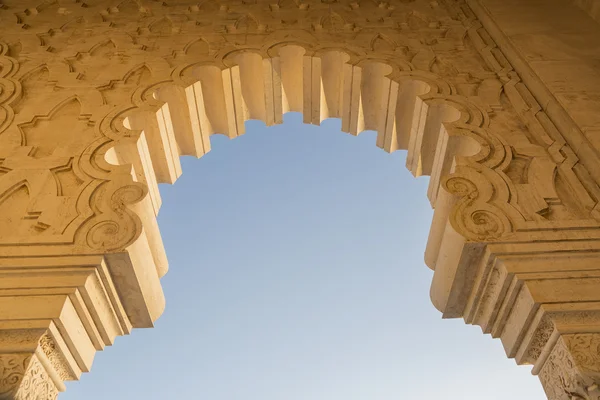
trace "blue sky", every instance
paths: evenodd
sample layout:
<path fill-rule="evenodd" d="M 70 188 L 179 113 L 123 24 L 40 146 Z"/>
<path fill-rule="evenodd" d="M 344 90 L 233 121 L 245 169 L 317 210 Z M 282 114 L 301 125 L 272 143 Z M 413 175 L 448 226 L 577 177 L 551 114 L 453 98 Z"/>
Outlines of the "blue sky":
<path fill-rule="evenodd" d="M 339 120 L 326 120 L 321 127 L 303 125 L 299 114 L 287 114 L 283 125 L 268 128 L 256 121 L 247 122 L 247 134 L 232 141 L 220 135 L 212 137 L 212 151 L 199 160 L 188 157 L 183 158 L 183 175 L 174 186 L 162 186 L 163 206 L 158 219 L 170 262 L 170 272 L 162 279 L 167 301 L 166 311 L 153 329 L 137 330 L 96 355 L 92 371 L 79 382 L 69 383 L 61 400 L 205 399 L 210 400 L 383 400 L 424 399 L 465 400 L 546 399 L 538 379 L 530 375 L 530 367 L 519 367 L 504 354 L 500 341 L 482 334 L 479 327 L 465 325 L 462 320 L 444 320 L 428 300 L 432 273 L 422 260 L 432 213 L 426 198 L 427 178 L 414 179 L 404 167 L 406 152 L 386 153 L 375 146 L 375 132 L 366 132 L 357 137 L 341 133 Z"/>

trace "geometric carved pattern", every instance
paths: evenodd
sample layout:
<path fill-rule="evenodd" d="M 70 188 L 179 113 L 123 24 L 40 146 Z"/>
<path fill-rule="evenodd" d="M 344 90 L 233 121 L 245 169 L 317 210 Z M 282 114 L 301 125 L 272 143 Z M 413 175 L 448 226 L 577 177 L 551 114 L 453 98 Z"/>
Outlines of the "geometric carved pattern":
<path fill-rule="evenodd" d="M 431 176 L 427 195 L 435 211 L 425 259 L 435 271 L 431 299 L 446 317 L 461 317 L 502 340 L 508 355 L 522 364 L 533 364 L 551 399 L 574 398 L 597 399 L 596 338 L 592 332 L 600 326 L 596 252 L 600 249 L 600 178 L 591 164 L 580 161 L 581 148 L 571 147 L 566 139 L 569 133 L 551 113 L 542 108 L 488 32 L 475 0 L 304 1 L 139 1 L 52 2 L 4 0 L 0 9 L 0 243 L 4 252 L 0 267 L 7 302 L 13 289 L 23 294 L 27 284 L 56 304 L 56 309 L 43 317 L 62 322 L 34 330 L 21 326 L 0 327 L 0 337 L 10 343 L 0 358 L 0 398 L 54 398 L 64 380 L 75 379 L 92 364 L 81 354 L 92 354 L 132 327 L 151 326 L 164 307 L 159 280 L 168 268 L 156 220 L 161 204 L 158 183 L 174 183 L 181 173 L 180 155 L 202 156 L 210 150 L 210 135 L 221 134 L 234 138 L 244 134 L 244 121 L 257 118 L 269 125 L 281 123 L 285 111 L 302 112 L 306 123 L 319 124 L 326 118 L 341 118 L 343 131 L 355 135 L 365 130 L 377 130 L 377 146 L 389 152 L 407 150 L 407 168 L 416 176 Z M 33 271 L 44 279 L 12 279 L 15 271 Z M 67 345 L 70 335 L 85 331 L 82 347 Z M 22 310 L 35 310 L 36 296 L 23 295 Z M 15 334 L 34 347 L 26 350 L 10 336 Z M 22 320 L 39 320 L 40 315 L 30 315 Z M 66 313 L 74 318 L 64 325 Z"/>

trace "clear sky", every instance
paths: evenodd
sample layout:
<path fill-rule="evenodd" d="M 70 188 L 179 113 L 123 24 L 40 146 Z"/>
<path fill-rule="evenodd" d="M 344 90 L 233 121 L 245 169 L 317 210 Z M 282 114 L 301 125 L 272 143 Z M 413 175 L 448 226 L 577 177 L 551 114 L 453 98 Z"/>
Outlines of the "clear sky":
<path fill-rule="evenodd" d="M 150 400 L 159 399 L 228 400 L 520 400 L 545 400 L 538 378 L 530 376 L 530 367 L 519 367 L 505 356 L 501 343 L 460 320 L 444 320 L 428 300 L 432 272 L 424 265 L 423 255 L 432 213 L 426 197 L 427 178 L 414 179 L 405 168 L 405 151 L 388 154 L 375 146 L 375 132 L 366 132 L 357 137 L 341 133 L 339 120 L 326 120 L 321 127 L 303 125 L 299 114 L 287 114 L 283 125 L 268 128 L 256 121 L 247 122 L 247 134 L 232 141 L 221 135 L 212 136 L 212 151 L 199 160 L 183 157 L 183 175 L 174 186 L 162 186 L 163 207 L 158 218 L 171 267 L 163 282 L 168 307 L 154 329 L 136 330 L 96 355 L 91 374 L 83 374 L 81 382 L 69 383 L 60 400 Z"/>

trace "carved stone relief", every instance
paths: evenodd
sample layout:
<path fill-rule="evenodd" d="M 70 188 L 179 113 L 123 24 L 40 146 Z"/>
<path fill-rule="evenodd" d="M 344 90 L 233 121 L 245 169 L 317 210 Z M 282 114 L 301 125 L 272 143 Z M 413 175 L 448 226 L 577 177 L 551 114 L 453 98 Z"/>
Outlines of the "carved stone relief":
<path fill-rule="evenodd" d="M 600 376 L 600 352 L 599 348 L 600 340 L 598 334 L 577 334 L 562 336 L 555 346 L 548 360 L 540 373 L 540 377 L 549 398 L 554 399 L 573 399 L 596 400 L 600 398 L 599 380 Z"/>
<path fill-rule="evenodd" d="M 1 368 L 0 378 L 1 376 L 0 387 L 0 398 L 9 398 L 15 394 L 22 382 L 31 361 L 31 356 L 7 354 L 0 357 Z"/>
<path fill-rule="evenodd" d="M 112 314 L 123 315 L 118 331 L 125 331 L 130 318 L 134 326 L 149 325 L 161 312 L 134 309 L 146 301 L 160 302 L 158 278 L 167 272 L 167 263 L 155 218 L 161 204 L 158 183 L 174 183 L 182 172 L 179 155 L 201 156 L 210 150 L 210 135 L 223 134 L 233 138 L 243 134 L 245 119 L 261 119 L 268 125 L 281 122 L 284 111 L 301 111 L 307 123 L 318 124 L 327 117 L 341 118 L 343 131 L 356 135 L 365 130 L 377 130 L 377 145 L 386 151 L 407 150 L 407 167 L 415 176 L 430 175 L 429 200 L 436 209 L 426 256 L 435 273 L 432 291 L 435 305 L 448 317 L 462 317 L 503 340 L 508 355 L 531 365 L 542 359 L 559 322 L 573 327 L 579 324 L 557 317 L 579 311 L 546 312 L 538 299 L 531 274 L 546 274 L 538 280 L 555 278 L 542 262 L 521 271 L 501 264 L 515 254 L 598 250 L 600 177 L 565 140 L 566 131 L 552 122 L 467 3 L 461 0 L 365 1 L 288 0 L 284 1 L 99 1 L 84 2 L 1 0 L 0 5 L 0 243 L 8 260 L 25 257 L 104 256 L 93 265 L 108 264 L 102 287 L 117 286 L 119 300 L 111 300 Z M 52 335 L 44 335 L 40 347 L 61 380 L 75 379 L 78 375 Z M 551 368 L 559 357 L 577 359 L 575 342 L 563 335 L 560 340 L 567 356 L 557 346 L 541 371 L 543 384 L 571 374 L 571 369 Z M 38 371 L 39 360 L 33 357 L 25 369 Z M 91 336 L 103 336 L 87 324 Z M 98 350 L 110 339 L 95 342 Z M 43 396 L 56 396 L 49 387 Z M 564 390 L 550 398 L 562 398 Z M 117 310 L 122 301 L 125 312 Z"/>
<path fill-rule="evenodd" d="M 13 400 L 51 400 L 57 398 L 58 392 L 41 363 L 35 355 L 17 354 L 2 354 L 0 357 L 0 398 Z"/>

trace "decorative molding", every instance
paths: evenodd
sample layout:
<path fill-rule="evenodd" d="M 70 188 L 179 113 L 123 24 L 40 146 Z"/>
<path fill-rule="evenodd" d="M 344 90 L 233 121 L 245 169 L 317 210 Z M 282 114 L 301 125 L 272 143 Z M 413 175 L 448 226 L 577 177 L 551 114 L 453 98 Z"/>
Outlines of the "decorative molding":
<path fill-rule="evenodd" d="M 57 347 L 55 342 L 50 334 L 46 333 L 40 340 L 40 347 L 42 351 L 48 359 L 50 363 L 59 377 L 62 381 L 75 380 L 76 378 L 73 373 L 69 370 L 68 363 L 65 358 Z"/>
<path fill-rule="evenodd" d="M 20 387 L 28 372 L 32 356 L 23 354 L 2 354 L 0 357 L 0 399 L 9 399 L 14 396 Z"/>
<path fill-rule="evenodd" d="M 37 356 L 32 356 L 27 369 L 21 381 L 15 396 L 15 400 L 52 400 L 56 399 L 58 395 L 58 391 L 41 363 L 37 358 Z"/>
<path fill-rule="evenodd" d="M 231 138 L 243 135 L 247 119 L 259 119 L 270 125 L 282 122 L 284 112 L 302 111 L 305 122 L 319 125 L 324 118 L 341 118 L 343 131 L 356 135 L 365 130 L 377 130 L 376 145 L 388 152 L 407 150 L 407 167 L 414 176 L 430 175 L 429 200 L 436 209 L 427 251 L 428 264 L 435 270 L 431 298 L 445 316 L 460 317 L 501 339 L 508 355 L 535 366 L 553 399 L 567 395 L 596 400 L 593 387 L 577 374 L 582 370 L 595 374 L 595 337 L 584 336 L 600 328 L 594 303 L 599 302 L 595 252 L 600 249 L 600 160 L 571 120 L 512 47 L 478 0 L 350 1 L 217 1 L 139 4 L 133 1 L 68 3 L 25 1 L 0 10 L 0 101 L 0 244 L 9 268 L 0 269 L 0 275 L 25 267 L 44 279 L 27 281 L 41 294 L 48 295 L 45 279 L 53 279 L 63 288 L 62 273 L 78 281 L 58 301 L 66 310 L 72 303 L 92 345 L 97 351 L 134 327 L 151 326 L 164 307 L 159 278 L 165 274 L 168 266 L 156 220 L 161 204 L 158 183 L 174 183 L 181 174 L 180 155 L 202 156 L 210 150 L 210 135 L 224 134 Z M 43 367 L 55 370 L 49 376 L 57 381 L 77 378 L 92 362 L 61 342 L 73 326 L 40 334 L 20 329 L 0 330 L 0 346 L 40 339 L 38 354 L 29 359 L 5 358 L 4 371 L 27 387 L 40 386 L 40 392 L 19 393 L 20 398 L 54 398 L 61 385 L 47 386 Z M 104 301 L 92 302 L 91 289 Z M 549 309 L 557 303 L 566 309 Z M 55 270 L 43 269 L 53 262 Z"/>
<path fill-rule="evenodd" d="M 43 366 L 35 355 L 21 354 L 0 354 L 0 399 L 13 400 L 52 400 L 56 399 L 58 395 L 58 391 L 49 377 Z"/>
<path fill-rule="evenodd" d="M 539 375 L 549 400 L 575 399 L 590 400 L 600 400 L 600 354 L 599 349 L 600 339 L 598 334 L 577 334 L 561 336 Z"/>

